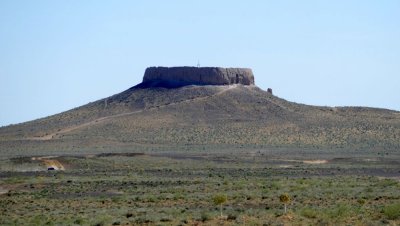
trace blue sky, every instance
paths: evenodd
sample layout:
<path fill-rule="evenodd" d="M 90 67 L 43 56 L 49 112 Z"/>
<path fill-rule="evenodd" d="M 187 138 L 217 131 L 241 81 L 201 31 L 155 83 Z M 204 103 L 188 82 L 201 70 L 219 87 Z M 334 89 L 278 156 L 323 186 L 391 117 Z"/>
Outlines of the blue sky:
<path fill-rule="evenodd" d="M 353 0 L 317 1 L 231 1 L 173 1 L 121 1 L 80 1 L 76 0 L 42 1 L 1 0 L 0 8 L 0 126 L 31 120 L 61 112 L 122 91 L 140 82 L 147 66 L 195 66 L 200 59 L 201 66 L 248 67 L 253 69 L 257 85 L 264 89 L 273 88 L 274 94 L 288 100 L 312 105 L 335 106 L 367 106 L 400 110 L 400 1 Z"/>

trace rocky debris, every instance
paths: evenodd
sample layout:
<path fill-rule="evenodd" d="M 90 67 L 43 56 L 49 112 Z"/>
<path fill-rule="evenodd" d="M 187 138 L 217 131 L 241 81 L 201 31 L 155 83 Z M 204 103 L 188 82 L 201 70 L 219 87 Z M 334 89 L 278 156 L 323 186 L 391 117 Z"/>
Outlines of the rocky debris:
<path fill-rule="evenodd" d="M 146 87 L 176 87 L 188 85 L 229 85 L 233 84 L 254 85 L 254 76 L 251 69 L 247 68 L 232 68 L 210 67 L 150 67 L 146 69 L 142 84 L 139 85 Z"/>

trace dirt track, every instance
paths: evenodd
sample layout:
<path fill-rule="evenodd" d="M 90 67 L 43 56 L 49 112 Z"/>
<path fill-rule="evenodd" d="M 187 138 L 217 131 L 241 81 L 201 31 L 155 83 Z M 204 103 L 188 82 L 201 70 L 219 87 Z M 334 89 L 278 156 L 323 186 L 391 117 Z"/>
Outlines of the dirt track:
<path fill-rule="evenodd" d="M 222 90 L 212 95 L 204 97 L 200 97 L 181 101 L 158 106 L 140 110 L 125 113 L 114 115 L 99 118 L 92 121 L 62 129 L 58 131 L 44 136 L 38 137 L 30 137 L 25 139 L 30 140 L 49 140 L 53 139 L 62 134 L 64 134 L 78 129 L 83 128 L 101 123 L 109 120 L 115 118 L 131 115 L 143 112 L 143 111 L 155 109 L 169 106 L 174 105 L 196 101 L 203 100 L 217 96 L 222 94 L 232 89 L 237 87 L 237 85 L 232 85 L 224 87 L 223 86 Z"/>

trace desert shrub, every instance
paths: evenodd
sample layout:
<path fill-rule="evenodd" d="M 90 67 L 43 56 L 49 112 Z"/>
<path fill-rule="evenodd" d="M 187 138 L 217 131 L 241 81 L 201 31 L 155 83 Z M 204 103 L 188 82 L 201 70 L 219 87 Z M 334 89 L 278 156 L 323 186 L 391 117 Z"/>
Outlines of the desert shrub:
<path fill-rule="evenodd" d="M 22 183 L 26 181 L 26 177 L 19 176 L 16 176 L 12 177 L 4 179 L 4 182 L 7 184 L 11 184 Z"/>
<path fill-rule="evenodd" d="M 177 200 L 184 199 L 184 198 L 183 194 L 179 193 L 175 193 L 173 196 L 173 200 L 176 201 Z"/>
<path fill-rule="evenodd" d="M 135 221 L 136 224 L 148 224 L 153 222 L 153 220 L 146 216 L 143 216 L 136 218 Z"/>
<path fill-rule="evenodd" d="M 291 199 L 289 195 L 287 194 L 282 194 L 279 196 L 280 202 L 284 204 L 284 210 L 286 214 L 287 211 L 287 203 L 288 205 L 291 201 Z"/>
<path fill-rule="evenodd" d="M 101 216 L 96 219 L 92 219 L 91 225 L 102 226 L 106 225 L 110 225 L 111 223 L 112 218 L 111 216 L 106 214 Z M 86 224 L 85 222 L 84 224 Z"/>
<path fill-rule="evenodd" d="M 84 219 L 83 218 L 79 218 L 73 221 L 75 222 L 72 223 L 79 225 L 81 225 L 85 223 Z"/>
<path fill-rule="evenodd" d="M 203 222 L 210 220 L 211 218 L 210 214 L 207 212 L 203 211 L 200 216 L 200 220 Z"/>
<path fill-rule="evenodd" d="M 157 200 L 157 198 L 153 195 L 151 195 L 147 197 L 147 202 L 156 202 Z"/>
<path fill-rule="evenodd" d="M 238 217 L 236 213 L 231 213 L 233 212 L 229 213 L 228 212 L 227 220 L 236 220 Z"/>
<path fill-rule="evenodd" d="M 36 216 L 32 218 L 30 222 L 30 225 L 42 225 L 44 224 L 44 220 L 42 216 Z"/>
<path fill-rule="evenodd" d="M 105 223 L 101 221 L 102 222 L 99 222 L 92 225 L 96 226 L 104 226 L 105 224 Z"/>
<path fill-rule="evenodd" d="M 213 202 L 215 205 L 219 205 L 220 207 L 220 214 L 222 217 L 222 204 L 224 204 L 227 200 L 227 196 L 223 194 L 218 194 L 213 197 Z"/>
<path fill-rule="evenodd" d="M 120 196 L 115 196 L 111 198 L 111 201 L 117 203 L 121 201 L 122 201 L 123 198 Z"/>
<path fill-rule="evenodd" d="M 318 214 L 316 210 L 312 208 L 303 208 L 301 211 L 301 215 L 307 218 L 313 219 L 317 217 Z"/>
<path fill-rule="evenodd" d="M 381 180 L 376 184 L 381 187 L 386 187 L 393 186 L 397 185 L 398 182 L 392 179 L 384 179 L 382 180 Z"/>
<path fill-rule="evenodd" d="M 351 214 L 351 209 L 349 205 L 343 204 L 337 204 L 336 206 L 332 207 L 329 211 L 329 216 L 332 218 L 340 219 L 345 217 Z"/>
<path fill-rule="evenodd" d="M 367 187 L 365 190 L 365 192 L 370 193 L 374 191 L 372 187 Z"/>
<path fill-rule="evenodd" d="M 394 220 L 400 217 L 400 203 L 396 203 L 398 204 L 394 204 L 386 206 L 383 208 L 383 212 L 386 217 L 391 220 Z"/>
<path fill-rule="evenodd" d="M 364 198 L 360 198 L 356 201 L 361 205 L 364 205 L 366 203 L 366 199 Z"/>
<path fill-rule="evenodd" d="M 172 221 L 173 218 L 169 216 L 163 216 L 162 218 L 161 216 L 160 222 L 168 222 Z"/>
<path fill-rule="evenodd" d="M 270 185 L 269 183 L 269 188 L 272 190 L 280 190 L 282 186 L 281 185 L 280 183 L 274 181 L 274 183 L 273 181 Z"/>

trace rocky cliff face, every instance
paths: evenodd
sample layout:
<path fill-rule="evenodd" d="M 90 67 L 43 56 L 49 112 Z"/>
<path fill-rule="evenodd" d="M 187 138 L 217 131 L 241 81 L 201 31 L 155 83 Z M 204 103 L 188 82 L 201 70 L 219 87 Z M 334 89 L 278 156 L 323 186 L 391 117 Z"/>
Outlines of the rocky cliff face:
<path fill-rule="evenodd" d="M 154 86 L 169 87 L 175 87 L 187 85 L 229 85 L 233 84 L 254 85 L 254 77 L 251 69 L 245 68 L 231 68 L 209 67 L 150 67 L 146 69 L 142 84 L 142 86 L 150 87 Z"/>

